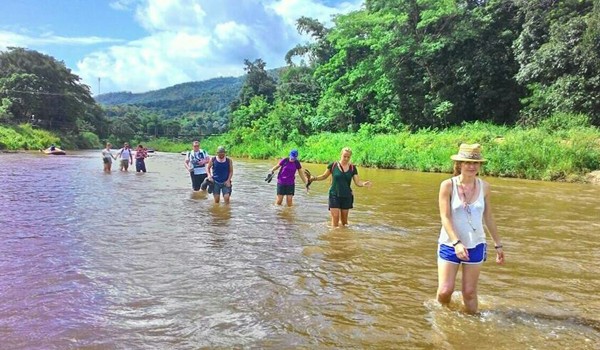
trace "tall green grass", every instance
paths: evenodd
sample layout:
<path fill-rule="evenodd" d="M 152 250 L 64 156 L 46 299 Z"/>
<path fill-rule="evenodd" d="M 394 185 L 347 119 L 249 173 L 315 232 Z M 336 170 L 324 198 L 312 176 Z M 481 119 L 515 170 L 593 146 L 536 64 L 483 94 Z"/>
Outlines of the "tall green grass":
<path fill-rule="evenodd" d="M 585 174 L 600 169 L 600 130 L 594 127 L 565 124 L 564 120 L 552 120 L 535 128 L 509 127 L 476 122 L 441 130 L 426 129 L 415 132 L 402 132 L 395 134 L 381 134 L 373 135 L 363 131 L 356 133 L 323 133 L 302 139 L 296 138 L 296 142 L 285 142 L 269 140 L 251 129 L 236 130 L 224 135 L 201 139 L 201 147 L 214 155 L 219 144 L 225 146 L 231 156 L 261 159 L 286 157 L 293 148 L 299 149 L 301 161 L 324 163 L 338 160 L 342 147 L 351 147 L 353 151 L 352 162 L 359 166 L 402 169 L 429 172 L 452 172 L 451 155 L 456 153 L 460 143 L 482 143 L 484 157 L 488 160 L 483 169 L 485 174 L 493 176 L 555 181 L 584 181 Z M 53 143 L 59 145 L 59 138 L 53 134 L 42 130 L 33 129 L 28 124 L 15 128 L 0 127 L 0 149 L 42 149 Z M 164 152 L 180 152 L 190 150 L 192 140 L 185 142 L 174 142 L 167 139 L 155 139 L 143 142 L 145 146 Z"/>
<path fill-rule="evenodd" d="M 10 127 L 0 126 L 0 150 L 33 150 L 44 149 L 53 144 L 60 146 L 60 138 L 53 133 L 40 129 L 35 129 L 29 124 L 22 124 L 22 125 Z"/>
<path fill-rule="evenodd" d="M 210 150 L 220 144 L 228 146 L 230 155 L 251 158 L 278 158 L 287 156 L 291 148 L 297 148 L 303 161 L 325 163 L 339 159 L 342 147 L 350 147 L 353 151 L 352 161 L 359 166 L 402 169 L 429 172 L 443 172 L 448 173 L 452 171 L 452 162 L 449 157 L 456 153 L 460 143 L 482 143 L 484 156 L 487 160 L 483 171 L 488 175 L 494 176 L 556 181 L 583 181 L 586 173 L 600 169 L 600 129 L 592 127 L 574 127 L 570 129 L 541 127 L 535 128 L 508 127 L 475 122 L 443 130 L 431 129 L 393 134 L 370 135 L 365 133 L 323 133 L 307 137 L 301 144 L 270 142 L 256 135 L 250 134 L 241 139 L 228 135 L 203 140 L 204 148 Z"/>

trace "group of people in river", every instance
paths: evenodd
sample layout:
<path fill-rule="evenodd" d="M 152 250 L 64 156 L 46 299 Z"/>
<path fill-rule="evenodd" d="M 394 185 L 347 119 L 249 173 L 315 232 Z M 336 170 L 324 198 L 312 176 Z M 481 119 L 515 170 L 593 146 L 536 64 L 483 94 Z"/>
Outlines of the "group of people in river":
<path fill-rule="evenodd" d="M 102 150 L 102 157 L 104 169 L 104 172 L 112 172 L 112 160 L 119 160 L 120 171 L 128 171 L 130 165 L 132 165 L 134 157 L 136 162 L 136 172 L 146 172 L 145 160 L 148 156 L 148 150 L 142 146 L 144 145 L 139 144 L 134 152 L 130 147 L 129 143 L 125 142 L 122 148 L 115 153 L 114 155 L 111 149 L 112 145 L 111 143 L 107 143 L 105 149 Z"/>
<path fill-rule="evenodd" d="M 491 207 L 491 187 L 489 183 L 478 177 L 482 165 L 486 160 L 482 157 L 480 144 L 461 144 L 457 154 L 450 156 L 453 163 L 453 176 L 441 183 L 438 198 L 441 226 L 437 249 L 438 280 L 437 299 L 443 305 L 449 305 L 455 287 L 455 283 L 458 272 L 462 266 L 462 295 L 465 311 L 469 313 L 476 313 L 478 309 L 477 288 L 482 264 L 487 258 L 486 227 L 494 243 L 495 259 L 498 264 L 504 264 L 505 260 L 503 245 L 496 226 Z M 328 207 L 333 228 L 348 226 L 349 211 L 354 206 L 354 196 L 351 186 L 352 182 L 359 187 L 371 187 L 371 181 L 360 179 L 357 167 L 351 163 L 352 150 L 346 146 L 341 151 L 339 160 L 328 163 L 324 172 L 319 175 L 312 175 L 307 169 L 303 169 L 296 149 L 291 150 L 288 156 L 279 160 L 268 172 L 265 181 L 271 182 L 277 170 L 276 205 L 282 205 L 285 197 L 287 206 L 292 206 L 295 193 L 296 174 L 300 177 L 307 189 L 314 182 L 332 178 L 328 193 Z M 201 149 L 199 141 L 193 141 L 192 148 L 186 155 L 184 166 L 189 173 L 194 191 L 205 191 L 212 194 L 215 203 L 219 203 L 222 197 L 225 204 L 229 204 L 232 192 L 233 160 L 227 156 L 225 146 L 219 146 L 216 151 L 216 156 L 211 157 L 205 150 Z M 112 160 L 120 159 L 121 171 L 127 171 L 128 165 L 132 164 L 133 156 L 127 142 L 114 156 L 111 151 L 109 142 L 102 153 L 105 171 L 110 171 Z M 141 144 L 136 150 L 136 170 L 146 172 L 144 159 L 148 156 Z"/>
<path fill-rule="evenodd" d="M 478 309 L 477 288 L 482 264 L 487 259 L 487 250 L 485 226 L 494 243 L 495 259 L 498 264 L 504 264 L 505 258 L 502 244 L 492 212 L 490 199 L 491 191 L 490 184 L 478 177 L 482 165 L 486 160 L 482 157 L 480 144 L 461 144 L 457 154 L 450 156 L 454 163 L 452 177 L 442 182 L 439 190 L 438 201 L 441 223 L 437 252 L 438 278 L 437 300 L 444 305 L 450 304 L 458 271 L 462 266 L 462 297 L 466 313 L 476 313 Z M 307 190 L 312 182 L 326 180 L 330 175 L 332 179 L 328 194 L 328 205 L 333 229 L 348 225 L 349 210 L 353 208 L 354 198 L 351 183 L 359 187 L 371 187 L 371 181 L 361 181 L 356 166 L 350 162 L 352 150 L 346 147 L 341 150 L 340 159 L 329 163 L 322 174 L 315 176 L 302 167 L 297 149 L 291 150 L 288 157 L 280 159 L 276 165 L 272 167 L 264 180 L 270 183 L 278 169 L 275 204 L 282 205 L 285 196 L 287 206 L 292 206 L 295 192 L 296 173 L 302 179 Z M 217 156 L 211 158 L 200 146 L 199 141 L 194 141 L 192 151 L 188 152 L 185 163 L 191 177 L 194 191 L 206 190 L 212 193 L 217 204 L 222 193 L 225 203 L 229 203 L 231 192 L 231 180 L 233 173 L 233 161 L 225 155 L 225 148 L 221 145 L 217 150 Z"/>

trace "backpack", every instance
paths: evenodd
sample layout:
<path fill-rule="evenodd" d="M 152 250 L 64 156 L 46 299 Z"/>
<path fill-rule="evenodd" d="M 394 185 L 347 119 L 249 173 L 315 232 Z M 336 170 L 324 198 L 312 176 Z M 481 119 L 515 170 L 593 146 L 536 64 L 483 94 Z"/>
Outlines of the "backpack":
<path fill-rule="evenodd" d="M 343 174 L 344 172 L 340 163 L 336 161 L 335 163 L 334 161 L 331 170 L 331 175 L 332 175 L 329 179 L 329 183 L 331 184 L 333 180 L 333 169 L 336 167 L 338 167 Z M 349 169 L 349 170 L 352 174 L 354 171 L 354 166 L 351 162 Z"/>
<path fill-rule="evenodd" d="M 281 162 L 284 164 L 281 164 L 278 172 L 277 178 L 279 179 L 281 175 L 283 168 L 290 162 L 288 157 L 285 158 L 280 161 Z"/>
<path fill-rule="evenodd" d="M 192 160 L 196 160 L 198 163 L 201 159 L 197 157 L 194 153 L 193 151 L 188 151 L 188 155 L 187 156 L 190 161 L 191 162 L 193 166 Z M 199 153 L 204 157 L 202 159 L 207 158 L 208 154 L 202 149 L 201 148 Z M 203 167 L 204 165 L 200 166 L 198 167 Z"/>
<path fill-rule="evenodd" d="M 333 168 L 337 166 L 340 170 L 343 174 L 344 173 L 343 169 L 340 163 L 336 161 L 335 163 L 334 161 L 331 169 L 332 175 L 333 173 Z M 354 164 L 350 163 L 349 171 L 352 173 L 354 172 Z"/>

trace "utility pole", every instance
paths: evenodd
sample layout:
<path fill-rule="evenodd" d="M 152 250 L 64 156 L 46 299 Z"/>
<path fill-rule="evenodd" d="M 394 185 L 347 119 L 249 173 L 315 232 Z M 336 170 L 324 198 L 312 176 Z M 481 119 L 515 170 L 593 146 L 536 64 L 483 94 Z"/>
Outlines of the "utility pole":
<path fill-rule="evenodd" d="M 100 85 L 101 79 L 102 78 L 98 77 L 98 95 L 100 95 Z"/>

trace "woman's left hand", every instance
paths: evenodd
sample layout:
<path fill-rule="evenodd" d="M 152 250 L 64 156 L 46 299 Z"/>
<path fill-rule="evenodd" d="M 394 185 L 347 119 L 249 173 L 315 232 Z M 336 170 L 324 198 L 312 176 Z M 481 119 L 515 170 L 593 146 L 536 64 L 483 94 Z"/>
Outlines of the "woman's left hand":
<path fill-rule="evenodd" d="M 372 184 L 371 183 L 371 182 L 367 180 L 368 181 L 364 181 L 362 185 L 364 187 L 370 188 Z"/>
<path fill-rule="evenodd" d="M 497 248 L 496 251 L 497 257 L 496 255 L 496 260 L 497 264 L 502 265 L 505 263 L 505 259 L 503 249 L 501 248 Z"/>

